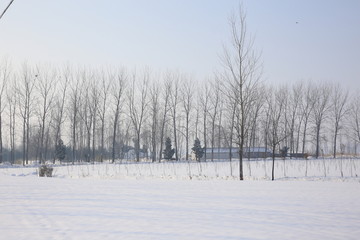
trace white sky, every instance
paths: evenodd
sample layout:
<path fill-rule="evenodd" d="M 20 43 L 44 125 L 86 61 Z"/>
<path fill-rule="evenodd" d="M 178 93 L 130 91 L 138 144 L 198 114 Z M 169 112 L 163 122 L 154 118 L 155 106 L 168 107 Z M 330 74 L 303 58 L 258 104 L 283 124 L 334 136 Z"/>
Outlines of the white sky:
<path fill-rule="evenodd" d="M 222 45 L 229 40 L 228 18 L 231 12 L 238 7 L 239 1 L 233 0 L 116 0 L 98 1 L 92 0 L 63 0 L 59 1 L 49 0 L 40 0 L 24 1 L 16 0 L 0 21 L 0 58 L 8 57 L 15 63 L 23 62 L 61 64 L 67 62 L 95 67 L 107 65 L 123 65 L 129 67 L 140 66 L 149 66 L 155 70 L 175 69 L 193 75 L 195 79 L 203 79 L 212 75 L 213 71 L 221 67 L 219 56 L 222 52 Z M 243 4 L 247 11 L 248 29 L 255 37 L 255 48 L 262 52 L 262 59 L 264 67 L 264 80 L 274 83 L 287 83 L 299 80 L 325 81 L 338 82 L 349 88 L 360 90 L 360 1 L 354 0 L 316 0 L 296 0 L 292 1 L 278 0 L 269 1 L 265 0 L 248 1 L 244 0 Z M 0 0 L 0 12 L 4 9 L 10 0 Z"/>

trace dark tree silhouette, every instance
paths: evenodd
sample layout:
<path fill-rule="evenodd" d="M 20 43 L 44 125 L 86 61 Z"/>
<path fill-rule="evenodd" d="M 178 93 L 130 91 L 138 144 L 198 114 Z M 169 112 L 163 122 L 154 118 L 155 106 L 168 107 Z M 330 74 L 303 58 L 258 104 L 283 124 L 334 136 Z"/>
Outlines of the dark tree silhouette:
<path fill-rule="evenodd" d="M 201 161 L 200 160 L 202 157 L 204 153 L 204 148 L 201 147 L 200 139 L 196 138 L 192 150 L 195 155 L 197 161 Z"/>
<path fill-rule="evenodd" d="M 165 148 L 163 152 L 164 158 L 165 159 L 170 160 L 174 154 L 176 149 L 172 148 L 171 139 L 168 137 L 166 140 L 165 144 Z"/>
<path fill-rule="evenodd" d="M 58 142 L 57 146 L 56 144 L 55 154 L 55 158 L 61 160 L 59 161 L 63 161 L 65 159 L 66 155 L 66 146 L 64 144 L 62 139 L 59 139 Z"/>

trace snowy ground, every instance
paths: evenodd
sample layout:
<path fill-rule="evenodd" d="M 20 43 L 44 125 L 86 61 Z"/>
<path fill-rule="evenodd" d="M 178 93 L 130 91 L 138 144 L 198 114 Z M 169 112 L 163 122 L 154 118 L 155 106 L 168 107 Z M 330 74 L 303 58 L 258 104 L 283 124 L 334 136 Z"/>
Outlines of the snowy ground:
<path fill-rule="evenodd" d="M 234 180 L 239 178 L 239 161 L 230 162 L 226 161 L 219 162 L 173 162 L 151 163 L 133 163 L 118 162 L 115 164 L 89 164 L 73 165 L 70 163 L 67 165 L 55 165 L 53 175 L 58 178 L 84 178 L 139 179 L 159 179 L 198 180 Z M 360 177 L 360 159 L 352 158 L 346 159 L 319 159 L 303 160 L 277 159 L 275 162 L 275 179 L 280 180 L 291 180 L 296 179 L 315 180 L 322 179 L 326 180 L 337 179 L 345 180 Z M 244 173 L 245 179 L 258 180 L 268 180 L 271 178 L 272 160 L 261 160 L 244 161 Z M 15 176 L 22 176 L 37 175 L 38 168 L 34 166 L 26 167 L 5 165 L 0 165 L 0 174 Z"/>
<path fill-rule="evenodd" d="M 355 177 L 358 161 L 342 165 L 345 178 L 338 177 L 339 167 L 334 167 L 336 161 L 328 161 L 318 167 L 318 173 L 308 170 L 309 177 L 294 176 L 296 168 L 303 173 L 303 168 L 289 161 L 285 179 L 278 164 L 278 181 L 256 180 L 241 181 L 233 180 L 226 180 L 222 166 L 228 163 L 209 164 L 202 166 L 201 174 L 197 173 L 198 165 L 178 164 L 174 170 L 170 164 L 151 165 L 147 164 L 128 164 L 127 169 L 123 166 L 111 164 L 55 167 L 55 178 L 41 178 L 37 177 L 35 168 L 0 168 L 0 239 L 161 239 L 358 239 L 360 235 L 360 187 L 359 178 Z M 263 179 L 254 164 L 252 168 L 252 179 Z M 193 173 L 192 181 L 188 176 L 189 168 Z M 352 172 L 343 166 L 354 166 Z M 204 181 L 194 180 L 196 176 Z M 327 174 L 326 179 L 321 173 Z M 169 176 L 171 171 L 174 177 Z"/>

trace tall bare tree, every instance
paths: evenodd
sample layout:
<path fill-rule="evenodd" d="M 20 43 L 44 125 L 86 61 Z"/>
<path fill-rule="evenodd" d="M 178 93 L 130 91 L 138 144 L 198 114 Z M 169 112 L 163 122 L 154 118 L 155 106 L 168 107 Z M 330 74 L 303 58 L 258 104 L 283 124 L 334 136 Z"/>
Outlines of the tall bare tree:
<path fill-rule="evenodd" d="M 201 105 L 199 101 L 195 101 L 197 102 L 195 106 L 195 116 L 194 129 L 195 127 L 194 133 L 195 139 L 198 139 L 199 137 L 199 127 L 200 121 L 201 109 Z M 195 94 L 195 100 L 198 96 L 198 94 L 196 91 Z"/>
<path fill-rule="evenodd" d="M 287 94 L 285 88 L 275 91 L 275 93 L 272 89 L 267 100 L 270 116 L 269 121 L 270 132 L 269 136 L 269 141 L 272 151 L 272 180 L 274 180 L 275 159 L 275 155 L 276 149 L 286 136 L 285 130 L 281 128 L 281 119 L 283 116 L 286 103 L 286 96 L 283 95 Z"/>
<path fill-rule="evenodd" d="M 149 102 L 148 97 L 148 89 L 149 85 L 150 75 L 149 69 L 145 69 L 142 75 L 142 79 L 137 83 L 137 77 L 136 72 L 133 73 L 132 80 L 132 84 L 131 88 L 128 92 L 128 101 L 130 118 L 134 128 L 135 132 L 135 147 L 136 161 L 140 161 L 140 140 L 142 128 L 143 126 L 148 109 Z"/>
<path fill-rule="evenodd" d="M 51 69 L 43 67 L 40 72 L 38 69 L 38 81 L 37 88 L 39 95 L 39 101 L 40 107 L 39 111 L 40 125 L 40 140 L 39 153 L 40 164 L 44 163 L 46 159 L 44 158 L 45 154 L 44 143 L 45 145 L 45 133 L 49 127 L 47 125 L 48 116 L 53 105 L 53 101 L 54 99 L 57 80 L 55 71 L 51 71 Z"/>
<path fill-rule="evenodd" d="M 314 109 L 314 103 L 315 105 L 313 94 L 317 94 L 315 93 L 317 92 L 313 91 L 313 86 L 312 86 L 309 81 L 306 86 L 304 90 L 305 90 L 305 93 L 303 94 L 303 98 L 300 105 L 301 110 L 300 112 L 303 117 L 304 124 L 303 128 L 302 145 L 302 154 L 304 154 L 307 140 L 307 134 L 308 126 L 310 119 L 311 116 Z"/>
<path fill-rule="evenodd" d="M 0 64 L 0 163 L 4 162 L 3 161 L 3 123 L 2 119 L 3 113 L 5 106 L 4 101 L 6 98 L 5 93 L 4 95 L 10 76 L 10 65 L 8 61 L 9 60 L 5 60 L 1 63 Z"/>
<path fill-rule="evenodd" d="M 216 79 L 212 84 L 210 96 L 210 107 L 208 111 L 208 114 L 210 118 L 211 124 L 211 159 L 213 162 L 214 158 L 215 138 L 215 130 L 216 122 L 218 117 L 220 105 L 221 92 L 220 89 L 220 84 L 218 79 Z"/>
<path fill-rule="evenodd" d="M 341 85 L 338 85 L 334 86 L 333 92 L 331 96 L 331 106 L 332 104 L 331 113 L 334 130 L 333 135 L 334 139 L 333 140 L 333 157 L 336 158 L 337 146 L 337 139 L 339 132 L 342 128 L 342 122 L 346 116 L 349 110 L 347 106 L 348 100 L 348 92 L 343 90 L 340 86 Z"/>
<path fill-rule="evenodd" d="M 224 96 L 226 96 L 225 101 L 226 110 L 227 124 L 228 125 L 227 132 L 227 145 L 229 148 L 229 158 L 231 170 L 231 177 L 232 175 L 232 161 L 233 155 L 232 151 L 233 151 L 234 138 L 235 118 L 237 104 L 228 92 L 223 92 Z"/>
<path fill-rule="evenodd" d="M 175 73 L 170 76 L 171 78 L 172 86 L 170 94 L 171 112 L 172 121 L 173 125 L 174 147 L 175 147 L 175 158 L 177 162 L 179 159 L 179 149 L 178 134 L 177 123 L 176 121 L 178 117 L 178 106 L 181 100 L 179 95 L 180 93 L 180 77 L 178 73 Z"/>
<path fill-rule="evenodd" d="M 112 95 L 113 97 L 115 107 L 114 110 L 113 130 L 112 137 L 112 163 L 116 162 L 115 161 L 115 155 L 116 141 L 118 133 L 118 127 L 121 110 L 123 101 L 124 101 L 123 96 L 125 90 L 127 78 L 127 73 L 126 75 L 125 69 L 119 69 L 119 71 L 115 77 L 114 82 Z"/>
<path fill-rule="evenodd" d="M 228 92 L 233 101 L 236 103 L 236 112 L 235 116 L 236 120 L 237 143 L 239 150 L 239 155 L 240 159 L 239 170 L 240 180 L 244 180 L 243 167 L 243 154 L 248 128 L 248 115 L 254 100 L 255 95 L 262 72 L 258 54 L 254 50 L 254 39 L 248 34 L 246 20 L 246 15 L 241 4 L 237 13 L 238 14 L 233 14 L 229 21 L 230 22 L 231 38 L 231 50 L 224 47 L 224 53 L 222 59 L 223 64 L 225 68 L 225 85 Z"/>
<path fill-rule="evenodd" d="M 74 164 L 75 161 L 77 161 L 77 141 L 78 133 L 77 131 L 79 123 L 79 113 L 81 97 L 81 84 L 82 84 L 81 80 L 82 80 L 79 73 L 78 72 L 74 79 L 70 83 L 70 88 L 69 101 L 68 108 L 69 106 L 69 111 L 71 130 L 72 153 L 72 163 Z"/>
<path fill-rule="evenodd" d="M 167 121 L 168 112 L 170 111 L 170 100 L 171 88 L 172 84 L 171 81 L 171 77 L 170 77 L 166 75 L 164 78 L 165 78 L 162 91 L 163 93 L 162 98 L 162 102 L 163 106 L 161 123 L 160 132 L 160 144 L 159 157 L 159 161 L 161 160 L 163 152 L 164 134 Z"/>
<path fill-rule="evenodd" d="M 257 96 L 258 96 L 255 100 L 252 108 L 250 112 L 249 128 L 248 135 L 248 145 L 247 143 L 248 151 L 248 166 L 250 177 L 251 175 L 251 165 L 250 163 L 251 153 L 255 148 L 260 146 L 259 143 L 259 124 L 260 120 L 259 120 L 264 103 L 265 99 L 265 91 L 264 87 L 259 87 L 258 90 Z M 267 147 L 266 144 L 265 147 Z"/>
<path fill-rule="evenodd" d="M 201 105 L 201 109 L 203 117 L 202 116 L 203 124 L 203 145 L 205 150 L 204 152 L 204 156 L 205 162 L 207 159 L 207 135 L 207 118 L 209 113 L 210 95 L 210 89 L 209 84 L 205 83 L 203 87 L 203 92 L 202 90 L 200 94 L 199 92 L 199 101 Z"/>
<path fill-rule="evenodd" d="M 38 76 L 29 66 L 27 63 L 23 63 L 21 76 L 19 76 L 19 81 L 16 82 L 16 89 L 19 107 L 20 116 L 21 116 L 23 124 L 23 135 L 22 139 L 23 155 L 23 165 L 28 164 L 29 158 L 29 151 L 30 129 L 30 117 L 32 114 L 32 105 L 34 101 L 33 92 L 35 85 L 36 80 Z"/>
<path fill-rule="evenodd" d="M 16 122 L 17 116 L 16 118 L 17 108 L 17 102 L 16 89 L 12 88 L 12 89 L 7 91 L 7 98 L 8 106 L 9 112 L 8 110 L 9 116 L 9 125 L 10 145 L 10 162 L 13 163 L 15 162 L 15 146 Z M 16 80 L 13 75 L 12 79 L 15 83 L 16 81 Z"/>
<path fill-rule="evenodd" d="M 296 143 L 295 138 L 295 133 L 297 121 L 298 119 L 300 106 L 302 98 L 303 90 L 303 84 L 299 83 L 292 86 L 291 93 L 289 97 L 289 103 L 287 106 L 287 116 L 289 113 L 289 118 L 290 118 L 288 123 L 289 125 L 289 135 L 290 139 L 289 152 L 294 153 L 297 148 L 298 147 L 295 147 Z M 300 124 L 300 122 L 297 123 Z"/>
<path fill-rule="evenodd" d="M 96 132 L 97 128 L 98 112 L 99 105 L 100 99 L 100 92 L 98 89 L 97 81 L 98 79 L 96 75 L 91 83 L 91 106 L 90 110 L 92 118 L 92 123 L 93 121 L 92 128 L 92 157 L 93 163 L 95 160 L 96 140 L 96 136 L 97 136 Z"/>
<path fill-rule="evenodd" d="M 330 107 L 330 101 L 331 87 L 327 85 L 323 84 L 321 85 L 315 86 L 313 89 L 314 93 L 312 95 L 314 102 L 313 115 L 313 119 L 315 130 L 316 136 L 315 134 L 316 144 L 316 158 L 320 157 L 319 156 L 320 150 L 320 140 L 321 130 L 323 126 L 323 124 L 325 120 L 328 116 Z"/>
<path fill-rule="evenodd" d="M 81 150 L 85 150 L 85 152 L 80 155 L 84 157 L 86 161 L 90 161 L 91 155 L 91 141 L 92 133 L 93 119 L 92 96 L 91 89 L 93 74 L 87 71 L 88 70 L 83 69 L 81 73 L 82 84 L 81 97 L 79 112 L 79 117 L 81 118 L 80 127 L 80 138 L 81 138 L 80 142 L 84 144 L 86 147 L 81 146 Z"/>
<path fill-rule="evenodd" d="M 101 81 L 100 94 L 99 98 L 100 104 L 99 109 L 98 107 L 99 116 L 101 123 L 101 151 L 100 155 L 101 161 L 102 163 L 104 158 L 104 154 L 105 146 L 104 148 L 105 142 L 105 131 L 106 115 L 108 107 L 108 98 L 111 85 L 111 84 L 110 80 L 114 79 L 113 75 L 110 70 L 107 73 L 102 70 L 100 74 Z"/>
<path fill-rule="evenodd" d="M 353 97 L 351 102 L 349 114 L 350 115 L 349 120 L 349 125 L 351 129 L 352 134 L 356 144 L 355 145 L 355 146 L 360 143 L 360 96 L 358 95 Z"/>
<path fill-rule="evenodd" d="M 55 107 L 53 116 L 54 116 L 55 138 L 54 144 L 55 143 L 54 149 L 56 149 L 56 146 L 61 138 L 61 132 L 63 123 L 64 125 L 65 119 L 65 106 L 67 94 L 67 90 L 71 79 L 71 71 L 69 67 L 70 66 L 68 66 L 63 69 L 62 74 L 59 78 L 60 80 L 60 90 L 59 88 L 60 94 L 57 95 L 55 102 Z M 55 163 L 56 156 L 54 155 L 53 162 Z"/>
<path fill-rule="evenodd" d="M 189 156 L 189 146 L 190 138 L 189 140 L 190 130 L 190 125 L 191 115 L 193 108 L 194 85 L 193 83 L 194 82 L 189 79 L 185 79 L 183 83 L 183 86 L 181 90 L 182 96 L 183 97 L 182 101 L 183 109 L 185 116 L 185 152 L 186 160 L 188 160 Z"/>
<path fill-rule="evenodd" d="M 157 138 L 158 128 L 159 122 L 158 124 L 159 113 L 160 105 L 159 107 L 160 95 L 160 87 L 158 82 L 153 82 L 153 83 L 150 90 L 151 114 L 150 112 L 151 118 L 151 143 L 152 147 L 151 152 L 152 152 L 151 159 L 152 157 L 152 162 L 155 162 L 157 159 L 157 143 L 158 139 Z"/>

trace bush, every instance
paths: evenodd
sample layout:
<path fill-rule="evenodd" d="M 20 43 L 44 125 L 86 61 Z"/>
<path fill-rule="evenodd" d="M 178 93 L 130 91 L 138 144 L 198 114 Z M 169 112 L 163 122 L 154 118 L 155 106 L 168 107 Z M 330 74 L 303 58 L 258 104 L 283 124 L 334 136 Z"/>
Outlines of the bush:
<path fill-rule="evenodd" d="M 201 146 L 200 140 L 197 138 L 196 137 L 192 150 L 195 155 L 196 159 L 196 161 L 200 161 L 200 160 L 203 156 L 205 150 Z"/>
<path fill-rule="evenodd" d="M 164 159 L 169 160 L 171 159 L 172 161 L 172 156 L 174 155 L 175 151 L 174 147 L 173 149 L 172 147 L 171 140 L 168 136 L 166 139 L 165 146 L 165 148 L 163 152 L 164 158 Z"/>
<path fill-rule="evenodd" d="M 41 165 L 43 166 L 39 167 L 39 177 L 52 177 L 53 168 L 45 165 Z"/>
<path fill-rule="evenodd" d="M 62 139 L 59 139 L 57 146 L 56 144 L 55 152 L 55 156 L 59 161 L 60 159 L 60 162 L 64 160 L 66 156 L 66 147 L 63 142 Z"/>

